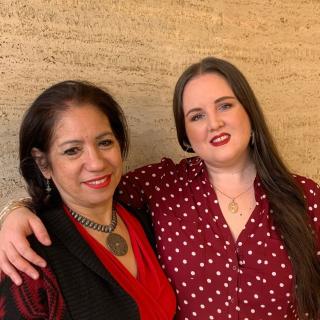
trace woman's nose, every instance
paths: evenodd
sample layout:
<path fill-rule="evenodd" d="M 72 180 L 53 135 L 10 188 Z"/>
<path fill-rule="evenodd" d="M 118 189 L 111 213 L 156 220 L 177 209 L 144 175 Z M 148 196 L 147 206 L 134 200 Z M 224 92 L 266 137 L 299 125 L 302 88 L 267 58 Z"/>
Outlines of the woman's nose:
<path fill-rule="evenodd" d="M 86 168 L 89 170 L 94 171 L 98 171 L 104 168 L 105 162 L 105 160 L 102 153 L 99 149 L 95 148 L 93 148 L 89 150 L 86 158 Z"/>
<path fill-rule="evenodd" d="M 220 114 L 214 113 L 209 116 L 208 117 L 208 132 L 213 132 L 219 129 L 224 126 L 224 122 L 219 115 Z"/>

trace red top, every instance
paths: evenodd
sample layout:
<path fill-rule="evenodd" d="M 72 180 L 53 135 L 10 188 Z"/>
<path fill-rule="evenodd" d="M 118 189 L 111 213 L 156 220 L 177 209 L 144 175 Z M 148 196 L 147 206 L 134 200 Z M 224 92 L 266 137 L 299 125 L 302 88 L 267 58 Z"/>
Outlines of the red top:
<path fill-rule="evenodd" d="M 75 225 L 79 232 L 106 268 L 112 275 L 122 288 L 134 299 L 138 306 L 141 320 L 166 320 L 173 319 L 176 309 L 176 299 L 173 291 L 159 264 L 155 255 L 146 237 L 142 228 L 135 218 L 119 205 L 116 208 L 118 213 L 127 226 L 134 254 L 136 259 L 138 272 L 138 277 L 136 278 L 131 274 L 115 256 L 89 234 L 83 226 L 75 221 L 75 220 L 67 210 L 65 210 Z"/>
<path fill-rule="evenodd" d="M 213 319 L 217 320 L 240 319 L 260 320 L 270 319 L 274 320 L 295 319 L 296 305 L 293 296 L 294 288 L 291 264 L 282 242 L 272 222 L 268 200 L 258 176 L 254 183 L 256 206 L 244 229 L 235 242 L 220 209 L 216 195 L 210 183 L 205 165 L 199 158 L 183 159 L 179 164 L 175 164 L 169 159 L 163 159 L 160 163 L 143 167 L 127 174 L 120 184 L 119 199 L 136 209 L 149 210 L 152 216 L 159 260 L 176 291 L 178 302 L 177 319 Z M 296 180 L 303 188 L 308 205 L 308 211 L 315 230 L 320 236 L 320 187 L 310 179 L 297 176 Z"/>

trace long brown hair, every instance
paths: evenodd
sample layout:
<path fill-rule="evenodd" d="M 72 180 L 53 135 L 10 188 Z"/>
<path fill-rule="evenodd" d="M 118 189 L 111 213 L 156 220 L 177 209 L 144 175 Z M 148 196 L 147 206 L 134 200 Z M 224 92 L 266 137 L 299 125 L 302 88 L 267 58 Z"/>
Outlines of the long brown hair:
<path fill-rule="evenodd" d="M 272 220 L 278 232 L 281 236 L 291 261 L 294 273 L 295 289 L 295 297 L 300 319 L 304 319 L 307 313 L 309 319 L 318 319 L 320 315 L 320 263 L 316 253 L 316 236 L 311 228 L 303 192 L 283 162 L 278 152 L 266 123 L 262 110 L 248 82 L 241 72 L 233 65 L 227 61 L 212 57 L 208 57 L 189 67 L 184 71 L 178 80 L 174 91 L 173 108 L 178 140 L 182 149 L 188 152 L 193 152 L 186 133 L 183 110 L 183 94 L 186 84 L 197 75 L 211 73 L 219 74 L 227 81 L 237 98 L 248 114 L 254 136 L 254 143 L 249 147 L 251 156 L 270 203 Z"/>

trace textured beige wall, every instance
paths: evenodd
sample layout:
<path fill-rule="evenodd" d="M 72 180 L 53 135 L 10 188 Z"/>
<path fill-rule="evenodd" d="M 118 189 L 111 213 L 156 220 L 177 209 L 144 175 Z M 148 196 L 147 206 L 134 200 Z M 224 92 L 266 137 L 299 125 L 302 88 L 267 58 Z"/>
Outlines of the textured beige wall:
<path fill-rule="evenodd" d="M 290 167 L 296 171 L 320 181 L 320 106 L 320 22 L 320 0 L 188 0 L 123 1 L 99 0 L 46 0 L 12 1 L 0 0 L 0 173 L 0 204 L 21 192 L 23 184 L 17 172 L 17 133 L 23 111 L 42 89 L 55 82 L 67 79 L 86 79 L 109 88 L 124 108 L 130 124 L 132 145 L 130 156 L 126 164 L 127 169 L 153 161 L 157 161 L 165 154 L 177 159 L 184 155 L 177 145 L 171 110 L 172 91 L 177 77 L 188 64 L 208 55 L 214 55 L 228 59 L 240 67 L 248 77 L 261 103 L 281 151 Z"/>

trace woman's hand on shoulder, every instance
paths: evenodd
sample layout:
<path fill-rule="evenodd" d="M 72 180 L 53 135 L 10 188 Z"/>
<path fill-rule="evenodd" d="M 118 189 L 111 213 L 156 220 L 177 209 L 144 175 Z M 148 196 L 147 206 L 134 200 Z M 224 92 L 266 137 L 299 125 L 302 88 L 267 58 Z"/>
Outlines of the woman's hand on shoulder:
<path fill-rule="evenodd" d="M 20 271 L 25 273 L 32 278 L 36 279 L 39 275 L 35 268 L 31 265 L 33 264 L 42 267 L 46 266 L 45 260 L 32 250 L 26 236 L 33 234 L 44 245 L 50 245 L 51 243 L 49 236 L 44 226 L 39 218 L 27 208 L 23 207 L 19 207 L 11 212 L 4 221 L 0 231 L 0 270 L 10 277 L 13 282 L 18 285 L 22 284 L 22 280 L 18 272 Z"/>

